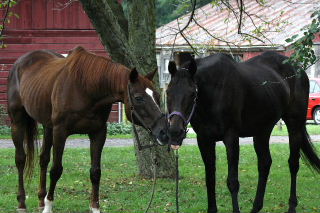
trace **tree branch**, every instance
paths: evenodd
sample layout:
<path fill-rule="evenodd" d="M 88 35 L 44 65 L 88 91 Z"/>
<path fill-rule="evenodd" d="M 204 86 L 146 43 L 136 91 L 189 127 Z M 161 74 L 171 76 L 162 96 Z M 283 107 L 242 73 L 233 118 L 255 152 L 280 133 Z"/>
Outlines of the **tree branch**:
<path fill-rule="evenodd" d="M 107 0 L 80 0 L 82 4 L 84 9 L 91 20 L 92 24 L 95 26 L 96 30 L 100 36 L 101 41 L 106 48 L 107 46 L 107 52 L 111 55 L 112 59 L 126 66 L 131 67 L 134 63 L 131 56 L 133 54 L 129 51 L 128 36 L 128 32 L 127 21 L 124 15 L 121 5 L 119 5 L 117 1 Z"/>
<path fill-rule="evenodd" d="M 192 0 L 190 0 L 192 5 L 192 9 L 191 14 L 187 23 L 180 31 L 181 34 L 190 24 L 194 18 L 194 14 L 196 5 L 196 0 L 194 0 L 193 4 L 192 3 Z"/>
<path fill-rule="evenodd" d="M 203 30 L 210 36 L 215 39 L 222 42 L 226 43 L 229 48 L 231 49 L 231 45 L 229 44 L 231 44 L 238 47 L 239 48 L 241 47 L 236 44 L 232 42 L 230 42 L 226 40 L 219 38 L 215 36 L 211 33 L 205 28 L 199 24 L 196 20 L 194 20 L 195 24 L 201 28 Z"/>
<path fill-rule="evenodd" d="M 6 9 L 5 14 L 3 20 L 2 27 L 0 31 L 0 48 L 4 46 L 2 36 L 3 38 L 3 33 L 5 29 L 5 23 L 7 19 L 9 12 L 10 4 L 11 0 L 8 0 Z"/>

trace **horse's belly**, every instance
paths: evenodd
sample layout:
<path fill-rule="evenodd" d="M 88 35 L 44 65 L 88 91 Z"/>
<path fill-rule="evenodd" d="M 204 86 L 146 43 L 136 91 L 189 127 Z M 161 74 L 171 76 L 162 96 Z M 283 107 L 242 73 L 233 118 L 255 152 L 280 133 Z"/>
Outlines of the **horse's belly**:
<path fill-rule="evenodd" d="M 86 134 L 92 132 L 96 132 L 100 130 L 103 128 L 107 120 L 107 116 L 103 114 L 97 113 L 90 113 L 89 109 L 88 112 L 84 114 L 83 113 L 79 113 L 73 112 L 75 113 L 69 113 L 69 114 L 65 116 L 64 123 L 69 132 L 69 134 Z"/>
<path fill-rule="evenodd" d="M 32 81 L 28 81 L 28 82 L 21 81 L 20 90 L 20 94 L 22 103 L 26 111 L 33 119 L 42 124 L 47 125 L 51 125 L 51 114 L 52 110 L 51 101 L 51 96 L 52 86 L 47 84 L 47 85 L 40 83 Z"/>
<path fill-rule="evenodd" d="M 24 107 L 26 111 L 33 119 L 42 124 L 48 126 L 52 126 L 51 117 L 51 105 L 46 103 L 38 103 L 32 102 L 34 103 L 24 103 Z"/>
<path fill-rule="evenodd" d="M 240 127 L 239 136 L 242 137 L 249 137 L 254 136 L 266 130 L 267 129 L 272 128 L 281 117 L 281 113 L 275 111 L 272 113 L 268 113 L 264 114 L 264 113 L 257 114 L 253 114 L 246 116 L 243 117 L 242 120 Z"/>

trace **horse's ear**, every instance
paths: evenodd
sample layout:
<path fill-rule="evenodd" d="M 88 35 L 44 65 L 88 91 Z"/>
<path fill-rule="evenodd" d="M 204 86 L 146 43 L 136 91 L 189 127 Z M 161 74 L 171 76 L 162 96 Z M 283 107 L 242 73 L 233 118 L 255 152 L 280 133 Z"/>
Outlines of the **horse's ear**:
<path fill-rule="evenodd" d="M 139 75 L 136 69 L 137 68 L 133 68 L 130 73 L 129 79 L 130 77 L 130 82 L 132 82 L 132 83 L 136 81 L 138 79 L 138 75 Z"/>
<path fill-rule="evenodd" d="M 194 73 L 195 74 L 197 70 L 197 66 L 196 61 L 192 58 L 190 61 L 189 65 L 188 63 L 188 68 L 187 68 L 189 71 L 192 77 L 193 75 L 194 77 Z"/>
<path fill-rule="evenodd" d="M 151 81 L 152 81 L 158 69 L 156 68 L 154 71 L 149 73 L 144 76 Z"/>
<path fill-rule="evenodd" d="M 177 71 L 176 65 L 174 61 L 170 61 L 168 67 L 169 73 L 173 76 Z"/>

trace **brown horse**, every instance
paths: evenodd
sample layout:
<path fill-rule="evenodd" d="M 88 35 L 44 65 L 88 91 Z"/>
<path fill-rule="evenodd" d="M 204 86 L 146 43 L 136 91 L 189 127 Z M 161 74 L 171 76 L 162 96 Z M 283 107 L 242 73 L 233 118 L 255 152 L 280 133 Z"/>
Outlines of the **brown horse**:
<path fill-rule="evenodd" d="M 159 107 L 159 95 L 156 91 L 151 81 L 156 71 L 152 72 L 145 76 L 140 76 L 135 69 L 131 70 L 104 57 L 98 56 L 88 52 L 83 47 L 76 47 L 67 58 L 47 50 L 39 50 L 25 54 L 16 61 L 9 75 L 8 82 L 8 110 L 12 123 L 12 138 L 16 149 L 15 158 L 19 176 L 19 188 L 17 197 L 20 211 L 26 211 L 24 183 L 24 174 L 31 174 L 34 163 L 34 156 L 37 122 L 41 123 L 44 128 L 44 138 L 40 158 L 40 186 L 38 195 L 40 207 L 44 208 L 44 213 L 52 212 L 52 205 L 54 198 L 54 190 L 63 170 L 62 159 L 66 138 L 70 135 L 75 133 L 88 134 L 90 139 L 91 166 L 90 177 L 92 184 L 92 191 L 90 208 L 94 212 L 99 212 L 99 187 L 101 172 L 100 166 L 101 154 L 106 138 L 106 123 L 113 103 L 119 101 L 124 102 L 127 118 L 131 121 L 131 109 L 135 110 L 133 116 L 134 121 L 150 131 L 159 141 L 166 142 L 166 119 Z M 50 186 L 47 194 L 46 188 L 46 179 L 47 167 L 50 160 L 51 147 L 53 147 L 53 163 L 50 173 Z"/>

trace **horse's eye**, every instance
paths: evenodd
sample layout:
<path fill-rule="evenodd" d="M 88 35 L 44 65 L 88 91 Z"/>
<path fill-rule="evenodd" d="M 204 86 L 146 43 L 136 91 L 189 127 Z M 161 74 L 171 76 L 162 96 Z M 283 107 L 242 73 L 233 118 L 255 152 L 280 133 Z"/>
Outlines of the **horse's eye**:
<path fill-rule="evenodd" d="M 135 99 L 137 102 L 143 102 L 144 100 L 142 96 L 136 96 Z"/>

